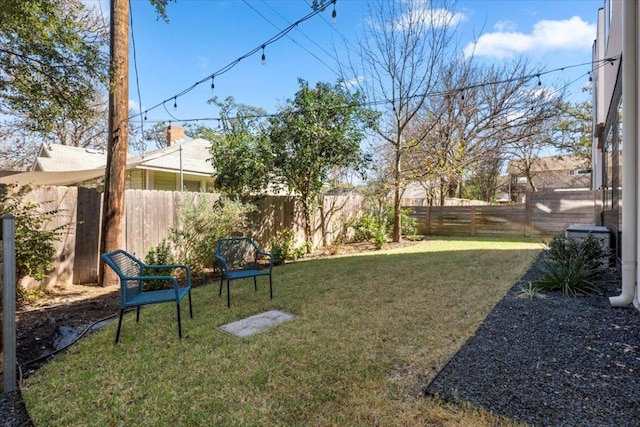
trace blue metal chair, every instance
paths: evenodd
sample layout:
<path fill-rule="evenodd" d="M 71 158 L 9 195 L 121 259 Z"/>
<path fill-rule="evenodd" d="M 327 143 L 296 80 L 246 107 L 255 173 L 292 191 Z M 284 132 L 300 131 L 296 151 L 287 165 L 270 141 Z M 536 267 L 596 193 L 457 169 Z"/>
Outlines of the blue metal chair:
<path fill-rule="evenodd" d="M 221 297 L 223 283 L 226 279 L 227 287 L 227 304 L 230 308 L 230 281 L 240 279 L 252 277 L 254 282 L 254 289 L 257 290 L 257 276 L 269 276 L 269 284 L 270 298 L 273 299 L 272 284 L 273 255 L 259 249 L 255 242 L 251 238 L 245 237 L 219 238 L 216 247 L 216 252 L 215 256 L 219 264 L 221 273 L 219 295 Z M 259 262 L 262 258 L 265 262 L 263 265 Z"/>
<path fill-rule="evenodd" d="M 140 307 L 144 305 L 167 302 L 175 302 L 177 309 L 178 332 L 181 339 L 182 335 L 180 311 L 180 302 L 188 294 L 190 315 L 193 319 L 191 296 L 191 273 L 189 267 L 185 265 L 147 265 L 126 251 L 119 249 L 100 255 L 104 261 L 118 276 L 120 280 L 120 315 L 115 342 L 118 343 L 121 329 L 122 320 L 125 309 L 135 307 L 137 310 L 135 322 L 139 322 Z M 181 286 L 175 276 L 163 274 L 168 269 L 180 269 L 184 271 L 185 277 L 185 284 Z M 165 282 L 169 286 L 165 289 L 158 289 L 155 285 L 152 290 L 145 290 L 145 283 L 148 287 L 150 282 Z M 154 270 L 160 270 L 158 275 L 153 275 Z"/>

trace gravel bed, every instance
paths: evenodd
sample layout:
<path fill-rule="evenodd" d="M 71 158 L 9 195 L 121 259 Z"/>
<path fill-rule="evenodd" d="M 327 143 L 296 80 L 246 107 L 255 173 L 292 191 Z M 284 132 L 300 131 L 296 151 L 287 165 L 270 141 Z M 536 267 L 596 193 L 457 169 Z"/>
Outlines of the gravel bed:
<path fill-rule="evenodd" d="M 0 394 L 0 413 L 1 427 L 33 427 L 33 423 L 29 417 L 21 397 L 19 390 L 15 390 L 13 391 Z"/>
<path fill-rule="evenodd" d="M 607 297 L 620 295 L 621 280 L 614 273 L 606 283 L 601 294 L 582 297 L 566 297 L 558 293 L 547 293 L 545 298 L 523 298 L 519 290 L 535 277 L 535 270 L 533 266 L 494 308 L 474 334 L 425 389 L 425 393 L 456 402 L 464 402 L 533 426 L 640 426 L 640 314 L 632 305 L 622 308 L 612 308 Z"/>

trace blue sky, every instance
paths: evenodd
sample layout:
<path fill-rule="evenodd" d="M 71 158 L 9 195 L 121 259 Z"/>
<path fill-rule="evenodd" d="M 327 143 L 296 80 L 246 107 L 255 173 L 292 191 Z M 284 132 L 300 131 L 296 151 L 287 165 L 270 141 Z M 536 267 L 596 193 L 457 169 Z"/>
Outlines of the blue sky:
<path fill-rule="evenodd" d="M 237 102 L 260 107 L 271 113 L 299 89 L 297 78 L 303 78 L 313 85 L 319 81 L 336 82 L 339 62 L 346 65 L 345 44 L 355 43 L 357 35 L 366 21 L 366 2 L 359 0 L 338 0 L 336 4 L 337 21 L 331 22 L 331 8 L 301 23 L 286 36 L 265 48 L 266 64 L 261 64 L 261 51 L 243 60 L 226 73 L 215 78 L 215 88 L 212 93 L 210 79 L 197 86 L 186 95 L 176 99 L 177 108 L 173 108 L 173 96 L 188 88 L 264 43 L 283 29 L 311 12 L 310 0 L 182 0 L 168 5 L 169 24 L 157 19 L 155 11 L 148 0 L 132 0 L 133 36 L 131 42 L 135 41 L 135 63 L 132 49 L 130 68 L 130 105 L 133 110 L 144 111 L 170 98 L 165 105 L 147 112 L 148 126 L 158 120 L 178 122 L 187 119 L 218 117 L 218 111 L 206 101 L 215 95 L 221 98 L 233 96 Z M 456 4 L 460 19 L 459 36 L 461 48 L 467 48 L 476 39 L 475 55 L 487 62 L 499 62 L 520 54 L 549 70 L 564 67 L 571 68 L 542 76 L 543 84 L 561 85 L 577 79 L 568 89 L 573 99 L 585 98 L 580 89 L 587 83 L 590 66 L 570 67 L 574 65 L 590 62 L 598 8 L 603 6 L 603 0 L 539 0 L 535 1 L 495 0 L 465 0 Z M 214 127 L 216 122 L 202 122 Z"/>

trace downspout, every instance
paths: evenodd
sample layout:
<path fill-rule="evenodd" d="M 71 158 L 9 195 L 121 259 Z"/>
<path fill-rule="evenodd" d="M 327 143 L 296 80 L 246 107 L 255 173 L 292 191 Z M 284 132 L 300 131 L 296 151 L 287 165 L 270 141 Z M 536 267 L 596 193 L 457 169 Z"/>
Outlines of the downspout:
<path fill-rule="evenodd" d="M 623 226 L 622 239 L 622 292 L 619 296 L 609 298 L 612 306 L 625 306 L 630 304 L 634 301 L 636 284 L 638 243 L 637 232 L 637 215 L 638 163 L 637 154 L 638 129 L 637 86 L 637 51 L 636 34 L 637 26 L 636 22 L 637 6 L 635 1 L 622 1 L 622 35 L 622 83 L 623 99 L 622 106 L 625 118 L 622 131 L 622 138 L 624 142 L 622 188 L 624 192 L 624 200 L 622 208 L 622 222 Z"/>

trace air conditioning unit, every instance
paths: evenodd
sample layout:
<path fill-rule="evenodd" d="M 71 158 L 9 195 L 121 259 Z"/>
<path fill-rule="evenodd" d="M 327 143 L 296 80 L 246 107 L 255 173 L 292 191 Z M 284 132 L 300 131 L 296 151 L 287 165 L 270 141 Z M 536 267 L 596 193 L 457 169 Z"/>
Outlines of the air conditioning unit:
<path fill-rule="evenodd" d="M 602 247 L 607 250 L 611 249 L 610 242 L 610 232 L 607 227 L 603 226 L 585 225 L 570 225 L 565 231 L 565 237 L 567 240 L 571 239 L 577 242 L 579 242 L 587 238 L 588 235 L 591 235 L 601 242 Z M 603 260 L 604 263 L 609 261 Z"/>

